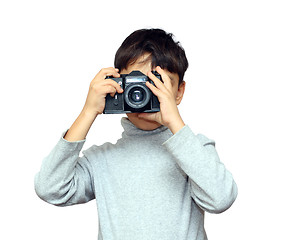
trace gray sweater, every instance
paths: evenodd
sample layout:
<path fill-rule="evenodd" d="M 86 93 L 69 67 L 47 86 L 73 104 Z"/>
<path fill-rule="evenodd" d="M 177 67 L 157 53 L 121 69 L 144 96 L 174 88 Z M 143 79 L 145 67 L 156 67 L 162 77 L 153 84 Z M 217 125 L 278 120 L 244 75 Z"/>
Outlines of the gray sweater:
<path fill-rule="evenodd" d="M 207 239 L 204 227 L 204 211 L 212 213 L 221 213 L 230 207 L 237 197 L 237 187 L 231 174 L 220 160 L 217 154 L 214 141 L 200 134 L 195 135 L 187 125 L 174 135 L 166 127 L 162 126 L 152 131 L 144 131 L 137 128 L 126 118 L 122 118 L 122 124 L 124 131 L 116 144 L 106 143 L 101 146 L 94 146 L 83 152 L 83 157 L 78 157 L 85 141 L 69 142 L 62 137 L 52 151 L 43 161 L 41 169 L 35 176 L 35 190 L 39 197 L 49 203 L 59 206 L 65 206 L 87 202 L 96 198 L 98 211 L 99 227 L 98 240 L 203 240 Z"/>

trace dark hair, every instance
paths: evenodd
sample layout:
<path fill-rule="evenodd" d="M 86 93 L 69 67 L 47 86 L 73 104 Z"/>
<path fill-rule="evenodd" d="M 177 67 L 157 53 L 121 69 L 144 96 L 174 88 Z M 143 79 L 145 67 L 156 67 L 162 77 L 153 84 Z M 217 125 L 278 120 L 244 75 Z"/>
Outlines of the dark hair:
<path fill-rule="evenodd" d="M 188 61 L 186 57 L 185 52 L 180 43 L 175 41 L 172 33 L 167 33 L 161 29 L 142 29 L 134 32 L 126 38 L 122 44 L 117 51 L 115 57 L 114 63 L 115 67 L 121 71 L 123 69 L 127 69 L 128 65 L 135 63 L 137 59 L 147 53 L 150 53 L 152 68 L 159 66 L 162 68 L 167 70 L 172 73 L 177 73 L 179 76 L 179 85 L 182 83 L 185 73 L 188 67 Z"/>

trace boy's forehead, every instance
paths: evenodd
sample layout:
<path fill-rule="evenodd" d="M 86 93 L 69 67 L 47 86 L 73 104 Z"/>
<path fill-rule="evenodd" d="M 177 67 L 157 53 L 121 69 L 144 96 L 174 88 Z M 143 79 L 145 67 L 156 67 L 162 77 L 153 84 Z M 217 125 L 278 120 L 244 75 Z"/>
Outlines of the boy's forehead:
<path fill-rule="evenodd" d="M 128 74 L 131 72 L 135 70 L 138 70 L 147 75 L 148 72 L 152 70 L 156 70 L 154 69 L 156 68 L 152 69 L 152 61 L 151 54 L 145 54 L 140 57 L 133 63 L 128 65 L 127 67 L 128 68 L 123 70 L 120 72 L 124 74 Z M 179 80 L 179 75 L 176 73 L 172 73 L 170 72 L 166 69 L 164 69 L 169 77 L 172 81 L 173 82 L 178 82 Z"/>
<path fill-rule="evenodd" d="M 151 65 L 152 58 L 151 54 L 145 53 L 147 54 L 144 54 L 138 58 L 135 62 L 135 64 L 142 65 L 149 64 Z"/>

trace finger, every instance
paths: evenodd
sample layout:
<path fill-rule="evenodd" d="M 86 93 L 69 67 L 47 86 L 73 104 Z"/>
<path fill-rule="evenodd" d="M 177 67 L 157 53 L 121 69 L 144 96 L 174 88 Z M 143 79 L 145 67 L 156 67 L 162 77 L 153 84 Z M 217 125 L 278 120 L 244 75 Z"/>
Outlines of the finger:
<path fill-rule="evenodd" d="M 113 97 L 114 97 L 117 91 L 116 92 L 116 88 L 112 87 L 114 86 L 108 85 L 106 86 L 105 87 L 105 93 L 108 94 L 109 94 Z"/>
<path fill-rule="evenodd" d="M 146 82 L 146 86 L 152 91 L 152 93 L 158 97 L 160 97 L 161 94 L 159 93 L 161 93 L 159 89 L 149 82 Z"/>
<path fill-rule="evenodd" d="M 105 87 L 106 85 L 110 85 L 114 87 L 118 93 L 122 93 L 123 91 L 123 90 L 119 84 L 115 81 L 111 79 L 105 79 L 104 82 Z"/>
<path fill-rule="evenodd" d="M 104 68 L 100 70 L 99 74 L 102 78 L 106 78 L 108 76 L 120 77 L 119 70 L 112 67 L 108 67 L 110 68 Z"/>
<path fill-rule="evenodd" d="M 105 77 L 110 76 L 116 77 L 120 77 L 120 74 L 118 73 L 119 69 L 118 71 L 114 71 L 108 72 L 107 73 L 105 76 Z"/>
<path fill-rule="evenodd" d="M 150 79 L 154 82 L 155 86 L 159 89 L 163 89 L 164 87 L 164 83 L 157 78 L 152 72 L 148 72 L 147 74 Z"/>
<path fill-rule="evenodd" d="M 116 93 L 117 92 L 113 92 L 109 94 L 111 95 L 110 96 L 114 98 L 114 97 Z"/>
<path fill-rule="evenodd" d="M 164 69 L 163 69 L 159 66 L 157 66 L 156 69 L 156 71 L 160 74 L 165 85 L 169 87 L 171 86 L 172 88 L 171 80 L 170 78 Z"/>

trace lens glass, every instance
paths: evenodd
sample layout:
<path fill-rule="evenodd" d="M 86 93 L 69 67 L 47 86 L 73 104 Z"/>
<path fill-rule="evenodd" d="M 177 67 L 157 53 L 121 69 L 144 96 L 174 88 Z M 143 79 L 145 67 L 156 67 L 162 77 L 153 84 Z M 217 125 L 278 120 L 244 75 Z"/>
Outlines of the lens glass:
<path fill-rule="evenodd" d="M 138 104 L 143 103 L 141 102 L 145 100 L 145 98 L 144 89 L 137 87 L 133 88 L 129 93 L 129 98 L 132 103 L 137 105 Z"/>
<path fill-rule="evenodd" d="M 137 89 L 131 92 L 131 98 L 133 102 L 141 102 L 143 100 L 144 96 L 144 94 L 141 90 Z"/>

